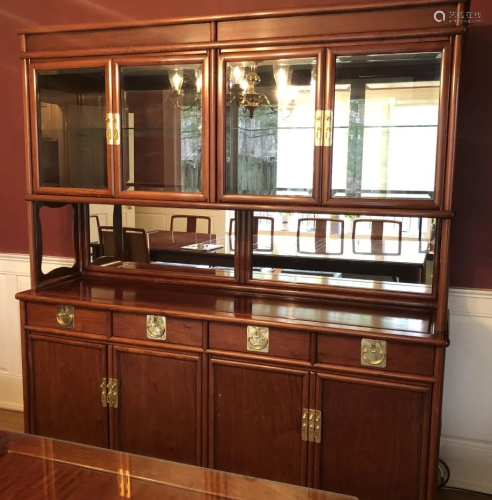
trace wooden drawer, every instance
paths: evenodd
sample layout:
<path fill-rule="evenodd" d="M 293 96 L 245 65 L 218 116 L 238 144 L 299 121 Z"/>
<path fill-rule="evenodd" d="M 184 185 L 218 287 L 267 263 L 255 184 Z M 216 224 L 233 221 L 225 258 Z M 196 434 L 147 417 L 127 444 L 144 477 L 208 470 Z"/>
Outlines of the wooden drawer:
<path fill-rule="evenodd" d="M 277 328 L 269 328 L 268 352 L 263 352 L 260 350 L 248 349 L 247 325 L 241 325 L 211 322 L 209 326 L 209 349 L 216 349 L 274 356 L 302 360 L 309 360 L 310 348 L 310 334 Z"/>
<path fill-rule="evenodd" d="M 371 367 L 372 369 L 406 373 L 420 375 L 432 376 L 434 372 L 434 348 L 429 346 L 424 346 L 415 344 L 387 341 L 386 367 L 383 368 L 377 365 Z M 317 344 L 317 362 L 320 363 L 368 368 L 368 366 L 363 366 L 361 360 L 361 339 L 341 336 L 335 336 L 319 334 Z"/>
<path fill-rule="evenodd" d="M 139 340 L 147 340 L 164 343 L 179 344 L 191 346 L 202 346 L 203 338 L 203 325 L 202 321 L 170 317 L 166 317 L 166 329 L 165 338 L 160 339 L 154 338 L 149 338 L 147 334 L 147 314 L 123 313 L 113 313 L 113 328 L 112 333 L 114 337 L 121 337 Z"/>
<path fill-rule="evenodd" d="M 26 324 L 30 326 L 35 326 L 58 329 L 61 331 L 71 331 L 105 335 L 109 337 L 109 312 L 105 311 L 74 307 L 73 327 L 64 327 L 59 324 L 57 318 L 58 312 L 56 304 L 26 303 Z"/>

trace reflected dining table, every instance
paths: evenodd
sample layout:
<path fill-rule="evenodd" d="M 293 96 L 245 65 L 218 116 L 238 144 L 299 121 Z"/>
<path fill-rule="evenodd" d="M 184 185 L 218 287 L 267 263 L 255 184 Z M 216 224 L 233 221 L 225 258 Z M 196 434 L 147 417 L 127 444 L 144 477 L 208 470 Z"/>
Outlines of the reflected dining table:
<path fill-rule="evenodd" d="M 380 242 L 367 239 L 348 239 L 344 240 L 339 238 L 318 240 L 312 235 L 301 236 L 276 234 L 273 239 L 268 235 L 259 235 L 254 242 L 252 267 L 260 268 L 332 273 L 343 273 L 359 275 L 372 275 L 393 277 L 402 282 L 409 283 L 425 283 L 425 265 L 427 253 L 420 242 L 415 240 L 392 240 Z M 151 262 L 160 262 L 195 265 L 205 265 L 221 267 L 234 267 L 234 238 L 212 234 L 163 231 L 148 232 Z M 211 250 L 197 248 L 191 249 L 186 247 L 201 244 L 219 247 Z"/>

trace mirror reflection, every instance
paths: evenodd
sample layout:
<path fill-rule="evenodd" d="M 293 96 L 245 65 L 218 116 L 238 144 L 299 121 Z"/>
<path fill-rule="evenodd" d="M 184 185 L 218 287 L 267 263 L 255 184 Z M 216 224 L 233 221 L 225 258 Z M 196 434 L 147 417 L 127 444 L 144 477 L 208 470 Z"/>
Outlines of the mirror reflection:
<path fill-rule="evenodd" d="M 234 263 L 235 231 L 234 227 L 235 213 L 231 211 L 180 209 L 171 208 L 98 205 L 90 204 L 89 209 L 90 250 L 91 262 L 95 265 L 117 268 L 133 269 L 162 268 L 198 271 L 227 277 L 234 277 Z"/>
<path fill-rule="evenodd" d="M 314 137 L 316 89 L 316 58 L 311 58 L 278 60 L 248 61 L 227 64 L 226 123 L 226 183 L 226 194 L 276 195 L 291 196 L 311 196 L 313 191 Z"/>
<path fill-rule="evenodd" d="M 163 65 L 132 67 L 122 67 L 120 71 L 122 136 L 123 190 L 134 191 L 181 192 L 202 192 L 202 85 L 203 81 L 201 64 L 188 64 L 186 65 Z"/>
<path fill-rule="evenodd" d="M 436 221 L 428 218 L 396 217 L 373 217 L 354 215 L 341 215 L 255 212 L 253 228 L 253 278 L 272 281 L 384 289 L 425 293 L 431 293 L 436 229 Z"/>
<path fill-rule="evenodd" d="M 339 56 L 336 60 L 334 123 L 331 197 L 364 198 L 399 198 L 431 200 L 434 196 L 441 62 L 441 52 L 433 53 Z"/>

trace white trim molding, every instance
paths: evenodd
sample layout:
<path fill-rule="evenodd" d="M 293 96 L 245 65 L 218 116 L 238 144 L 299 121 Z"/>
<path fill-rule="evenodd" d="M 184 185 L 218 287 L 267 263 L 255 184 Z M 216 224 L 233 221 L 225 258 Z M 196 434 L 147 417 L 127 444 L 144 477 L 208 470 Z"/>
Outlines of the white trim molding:
<path fill-rule="evenodd" d="M 492 391 L 490 387 L 492 379 L 492 364 L 489 359 L 492 348 L 492 291 L 452 288 L 449 297 L 450 319 L 450 346 L 447 350 L 443 408 L 443 421 L 441 445 L 441 457 L 449 465 L 451 472 L 450 485 L 492 494 L 492 405 Z M 21 254 L 0 254 L 0 407 L 21 411 L 23 407 L 19 307 L 14 294 L 30 287 L 30 273 L 29 256 Z M 55 257 L 45 258 L 46 271 L 61 266 L 71 266 L 72 260 Z"/>

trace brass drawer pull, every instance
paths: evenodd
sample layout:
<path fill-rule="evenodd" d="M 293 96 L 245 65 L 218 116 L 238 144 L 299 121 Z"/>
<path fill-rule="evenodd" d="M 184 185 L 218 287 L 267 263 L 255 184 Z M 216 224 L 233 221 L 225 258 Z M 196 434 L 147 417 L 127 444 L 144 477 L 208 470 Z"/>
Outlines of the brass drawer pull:
<path fill-rule="evenodd" d="M 166 340 L 166 320 L 165 316 L 147 315 L 146 324 L 147 338 L 155 340 L 159 340 L 163 341 Z"/>
<path fill-rule="evenodd" d="M 57 314 L 56 319 L 59 326 L 63 328 L 69 328 L 73 329 L 74 325 L 74 310 L 73 306 L 59 305 L 57 307 Z"/>
<path fill-rule="evenodd" d="M 386 368 L 387 356 L 387 342 L 382 340 L 362 339 L 361 344 L 361 364 L 365 366 L 376 366 L 382 368 Z"/>
<path fill-rule="evenodd" d="M 269 352 L 269 327 L 247 326 L 247 351 L 253 351 L 267 353 Z"/>

